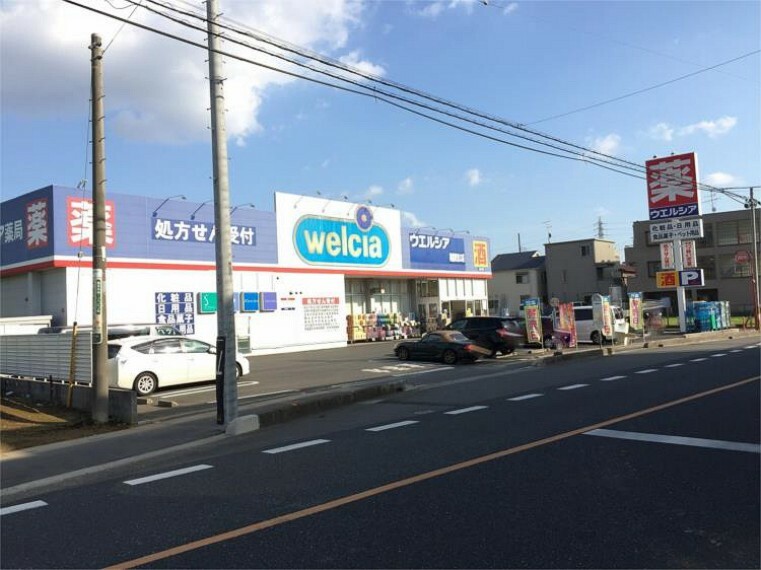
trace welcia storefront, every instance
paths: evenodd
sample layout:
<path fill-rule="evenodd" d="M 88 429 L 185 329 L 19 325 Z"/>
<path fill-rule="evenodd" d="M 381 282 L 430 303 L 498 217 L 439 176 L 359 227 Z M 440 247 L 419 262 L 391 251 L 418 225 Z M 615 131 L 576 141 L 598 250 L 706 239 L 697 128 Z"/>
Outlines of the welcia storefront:
<path fill-rule="evenodd" d="M 460 314 L 486 314 L 487 280 L 491 277 L 488 240 L 455 233 L 402 227 L 400 211 L 315 197 L 275 193 L 275 212 L 261 211 L 247 205 L 231 209 L 235 322 L 239 346 L 256 354 L 342 346 L 349 342 L 420 334 L 423 330 L 437 327 Z M 216 337 L 216 275 L 214 263 L 215 228 L 212 204 L 110 193 L 106 202 L 108 267 L 106 285 L 109 323 L 173 323 L 185 333 L 208 340 Z M 0 242 L 2 249 L 2 317 L 51 315 L 56 326 L 91 323 L 92 275 L 92 197 L 75 189 L 50 186 L 3 203 Z"/>

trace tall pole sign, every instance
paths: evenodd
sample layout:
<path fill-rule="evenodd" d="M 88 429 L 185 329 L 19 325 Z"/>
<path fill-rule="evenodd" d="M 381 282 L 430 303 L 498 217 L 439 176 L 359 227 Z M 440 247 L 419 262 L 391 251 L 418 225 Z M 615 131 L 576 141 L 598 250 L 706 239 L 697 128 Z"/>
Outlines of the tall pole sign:
<path fill-rule="evenodd" d="M 698 185 L 698 169 L 696 153 L 685 154 L 656 158 L 646 161 L 646 174 L 649 218 L 651 222 L 666 222 L 676 230 L 673 234 L 674 269 L 679 272 L 684 269 L 682 246 L 682 238 L 702 237 L 702 224 L 695 220 L 684 220 L 684 218 L 698 218 L 701 214 L 701 206 Z M 678 285 L 677 291 L 680 331 L 686 332 L 686 298 L 684 286 Z M 683 232 L 683 226 L 694 226 L 699 228 L 700 235 Z"/>

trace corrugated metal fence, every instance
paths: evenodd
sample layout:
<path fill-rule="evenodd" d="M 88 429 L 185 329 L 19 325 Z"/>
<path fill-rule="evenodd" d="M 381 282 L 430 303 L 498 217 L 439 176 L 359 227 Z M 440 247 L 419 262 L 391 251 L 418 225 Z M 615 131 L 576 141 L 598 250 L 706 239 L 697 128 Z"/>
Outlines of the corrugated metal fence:
<path fill-rule="evenodd" d="M 44 378 L 52 378 L 57 381 L 68 381 L 70 373 L 72 350 L 72 334 L 35 334 L 33 335 L 0 335 L 0 373 L 25 377 Z M 74 356 L 75 360 L 75 382 L 87 384 L 92 383 L 91 333 L 87 331 L 77 334 Z"/>

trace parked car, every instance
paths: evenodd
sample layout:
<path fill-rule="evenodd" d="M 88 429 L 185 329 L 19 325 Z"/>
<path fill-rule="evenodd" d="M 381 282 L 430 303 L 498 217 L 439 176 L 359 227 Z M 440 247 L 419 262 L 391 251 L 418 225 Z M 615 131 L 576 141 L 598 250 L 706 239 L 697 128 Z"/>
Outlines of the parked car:
<path fill-rule="evenodd" d="M 591 305 L 586 306 L 574 306 L 574 312 L 578 342 L 590 342 L 598 344 L 604 341 L 612 340 L 612 337 L 608 337 L 602 334 L 599 326 L 595 322 L 593 318 L 593 309 Z M 611 321 L 614 333 L 628 333 L 628 323 L 621 308 L 611 304 Z"/>
<path fill-rule="evenodd" d="M 112 386 L 134 390 L 140 396 L 148 395 L 158 388 L 182 384 L 214 380 L 216 376 L 216 347 L 202 341 L 182 336 L 156 337 L 137 336 L 108 341 L 108 355 Z M 249 361 L 241 353 L 236 353 L 236 377 L 250 373 Z"/>
<path fill-rule="evenodd" d="M 401 360 L 417 359 L 430 360 L 441 360 L 447 364 L 453 364 L 460 360 L 474 361 L 490 354 L 489 350 L 474 343 L 460 332 L 449 330 L 435 331 L 427 333 L 419 340 L 408 340 L 397 343 L 394 349 L 396 356 Z"/>
<path fill-rule="evenodd" d="M 522 344 L 523 336 L 511 319 L 506 317 L 497 317 L 477 316 L 458 319 L 449 324 L 445 329 L 459 331 L 476 344 L 488 349 L 492 358 L 498 353 L 509 354 Z"/>

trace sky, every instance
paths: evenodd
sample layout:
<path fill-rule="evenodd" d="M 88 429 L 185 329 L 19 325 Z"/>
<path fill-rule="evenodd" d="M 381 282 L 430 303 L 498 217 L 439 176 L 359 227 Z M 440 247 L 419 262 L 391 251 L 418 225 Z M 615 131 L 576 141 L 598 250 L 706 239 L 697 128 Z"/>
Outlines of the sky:
<path fill-rule="evenodd" d="M 594 150 L 641 165 L 654 156 L 697 152 L 701 182 L 747 195 L 747 187 L 761 185 L 761 3 L 755 1 L 527 2 L 460 0 L 424 1 L 294 0 L 219 0 L 221 25 L 252 31 L 406 87 L 578 146 L 584 156 Z M 645 180 L 578 161 L 518 148 L 500 140 L 555 152 L 499 132 L 436 115 L 461 127 L 454 128 L 386 103 L 382 97 L 363 96 L 278 72 L 283 69 L 327 81 L 336 81 L 235 43 L 236 37 L 271 50 L 275 48 L 229 31 L 222 47 L 229 53 L 223 63 L 231 205 L 254 203 L 259 210 L 273 211 L 276 190 L 399 208 L 406 224 L 489 237 L 493 255 L 543 248 L 543 243 L 595 238 L 600 230 L 620 248 L 631 244 L 632 222 L 648 218 Z M 59 0 L 3 0 L 0 4 L 0 181 L 3 201 L 50 184 L 74 187 L 83 179 L 91 190 L 92 168 L 89 161 L 90 35 L 95 32 L 103 37 L 107 192 L 166 197 L 181 194 L 198 203 L 213 199 L 207 51 Z M 81 4 L 206 46 L 206 33 L 176 23 L 145 8 L 205 15 L 205 3 L 195 0 L 73 0 Z M 735 210 L 743 206 L 725 196 L 703 192 L 703 212 Z M 185 14 L 184 21 L 203 28 L 203 22 Z M 464 132 L 464 127 L 501 140 Z"/>

